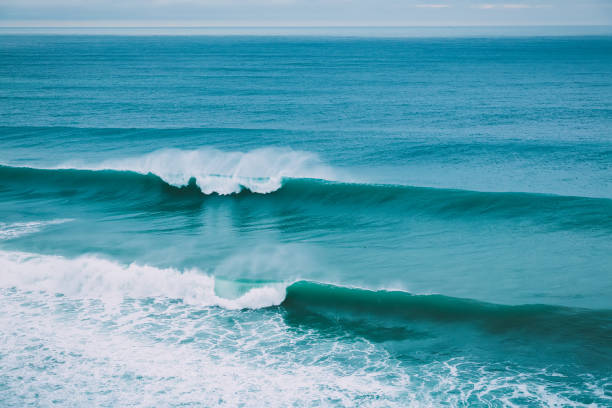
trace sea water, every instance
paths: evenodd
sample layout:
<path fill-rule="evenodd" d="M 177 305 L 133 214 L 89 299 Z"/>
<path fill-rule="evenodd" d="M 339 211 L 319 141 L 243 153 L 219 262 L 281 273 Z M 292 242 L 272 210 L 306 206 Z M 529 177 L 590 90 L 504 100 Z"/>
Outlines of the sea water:
<path fill-rule="evenodd" d="M 240 35 L 158 35 L 154 33 L 4 33 L 0 39 L 0 406 L 24 406 L 604 406 L 612 404 L 612 43 L 610 34 L 568 36 L 501 33 L 455 36 L 449 28 L 435 36 L 359 33 L 272 33 Z"/>

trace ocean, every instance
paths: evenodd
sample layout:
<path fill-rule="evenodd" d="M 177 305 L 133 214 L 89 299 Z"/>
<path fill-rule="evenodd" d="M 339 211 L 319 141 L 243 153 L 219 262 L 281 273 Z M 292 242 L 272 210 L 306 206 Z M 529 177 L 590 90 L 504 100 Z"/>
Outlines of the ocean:
<path fill-rule="evenodd" d="M 466 31 L 376 32 L 225 32 L 65 32 L 0 32 L 0 406 L 247 406 L 474 406 L 612 406 L 612 33 L 579 34 Z"/>

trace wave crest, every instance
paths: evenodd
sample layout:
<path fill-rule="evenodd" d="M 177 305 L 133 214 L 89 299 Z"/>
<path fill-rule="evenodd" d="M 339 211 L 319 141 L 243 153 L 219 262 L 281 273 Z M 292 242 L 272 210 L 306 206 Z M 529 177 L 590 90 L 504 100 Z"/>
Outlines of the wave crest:
<path fill-rule="evenodd" d="M 277 148 L 263 148 L 245 152 L 227 152 L 211 148 L 204 148 L 195 150 L 163 149 L 142 156 L 108 160 L 92 165 L 76 162 L 67 163 L 59 167 L 63 169 L 128 171 L 144 174 L 154 173 L 167 183 L 178 187 L 188 185 L 192 178 L 204 194 L 217 193 L 223 195 L 238 193 L 244 188 L 256 193 L 270 193 L 281 188 L 283 178 L 302 178 L 333 179 L 333 170 L 324 164 L 315 153 Z"/>
<path fill-rule="evenodd" d="M 228 309 L 256 309 L 280 304 L 285 298 L 285 287 L 277 283 L 260 287 L 254 287 L 235 299 L 228 299 L 218 296 L 215 292 L 215 278 L 195 269 L 182 271 L 172 268 L 158 268 L 151 266 L 134 264 L 124 265 L 92 255 L 86 255 L 71 259 L 59 256 L 0 251 L 0 268 L 3 272 L 0 278 L 0 286 L 7 288 L 14 287 L 22 289 L 57 293 L 76 298 L 91 298 L 100 299 L 110 305 L 117 305 L 125 298 L 161 297 L 181 300 L 186 303 L 201 306 L 218 306 Z"/>

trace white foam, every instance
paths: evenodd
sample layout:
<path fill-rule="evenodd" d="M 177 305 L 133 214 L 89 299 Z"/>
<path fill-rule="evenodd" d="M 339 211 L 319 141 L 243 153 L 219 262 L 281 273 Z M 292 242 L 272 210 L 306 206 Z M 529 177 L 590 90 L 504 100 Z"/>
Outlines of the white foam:
<path fill-rule="evenodd" d="M 145 174 L 154 173 L 171 185 L 186 186 L 191 178 L 195 178 L 197 184 L 204 194 L 230 194 L 239 192 L 244 188 L 257 193 L 268 193 L 278 190 L 282 185 L 283 178 L 302 178 L 333 179 L 333 170 L 328 166 L 324 165 L 316 154 L 308 152 L 277 148 L 263 148 L 245 152 L 228 152 L 210 148 L 203 148 L 195 150 L 163 149 L 141 156 L 108 160 L 93 165 L 76 162 L 66 163 L 58 168 L 130 171 Z"/>
<path fill-rule="evenodd" d="M 0 353 L 3 385 L 0 389 L 0 401 L 9 406 L 225 406 L 232 407 L 295 406 L 433 407 L 442 406 L 523 406 L 527 403 L 537 406 L 563 407 L 570 406 L 584 407 L 609 406 L 610 398 L 606 390 L 610 379 L 580 374 L 571 381 L 562 382 L 548 369 L 523 367 L 504 361 L 498 363 L 474 361 L 464 357 L 427 363 L 402 361 L 382 344 L 370 342 L 359 336 L 332 336 L 328 333 L 288 324 L 281 313 L 234 311 L 217 308 L 204 309 L 162 300 L 146 301 L 126 300 L 118 313 L 107 313 L 96 300 L 74 300 L 42 293 L 0 289 Z"/>
<path fill-rule="evenodd" d="M 281 283 L 252 288 L 238 298 L 232 299 L 222 298 L 215 293 L 215 281 L 213 277 L 195 269 L 181 271 L 173 268 L 158 268 L 134 263 L 126 265 L 91 255 L 70 259 L 59 256 L 42 255 L 19 252 L 0 251 L 0 287 L 8 288 L 15 287 L 25 290 L 43 291 L 51 294 L 60 293 L 73 298 L 100 299 L 111 305 L 117 305 L 125 298 L 140 298 L 157 297 L 179 299 L 186 303 L 201 306 L 220 306 L 227 309 L 260 308 L 281 304 L 285 296 L 285 286 Z"/>
<path fill-rule="evenodd" d="M 0 222 L 0 240 L 6 240 L 37 232 L 44 228 L 45 226 L 59 224 L 71 221 L 73 219 L 53 219 L 55 220 L 9 223 Z"/>
<path fill-rule="evenodd" d="M 126 302 L 120 313 L 108 314 L 93 301 L 77 301 L 32 292 L 8 291 L 0 299 L 0 328 L 5 336 L 0 345 L 4 387 L 0 387 L 0 399 L 10 406 L 204 406 L 251 407 L 274 406 L 352 406 L 358 401 L 360 406 L 380 407 L 399 406 L 422 406 L 411 397 L 410 379 L 384 349 L 360 339 L 337 341 L 332 337 L 288 327 L 279 313 L 261 314 L 234 312 L 222 309 L 204 310 L 181 304 Z"/>

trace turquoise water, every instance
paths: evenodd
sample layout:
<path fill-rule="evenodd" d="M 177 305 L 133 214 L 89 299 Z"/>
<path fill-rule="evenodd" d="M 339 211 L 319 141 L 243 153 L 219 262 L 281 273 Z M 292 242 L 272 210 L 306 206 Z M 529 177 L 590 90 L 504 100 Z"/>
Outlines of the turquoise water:
<path fill-rule="evenodd" d="M 612 404 L 612 66 L 612 36 L 450 36 L 444 31 L 439 38 L 378 36 L 108 35 L 0 35 L 0 405 L 5 406 L 507 406 L 607 406 Z"/>

